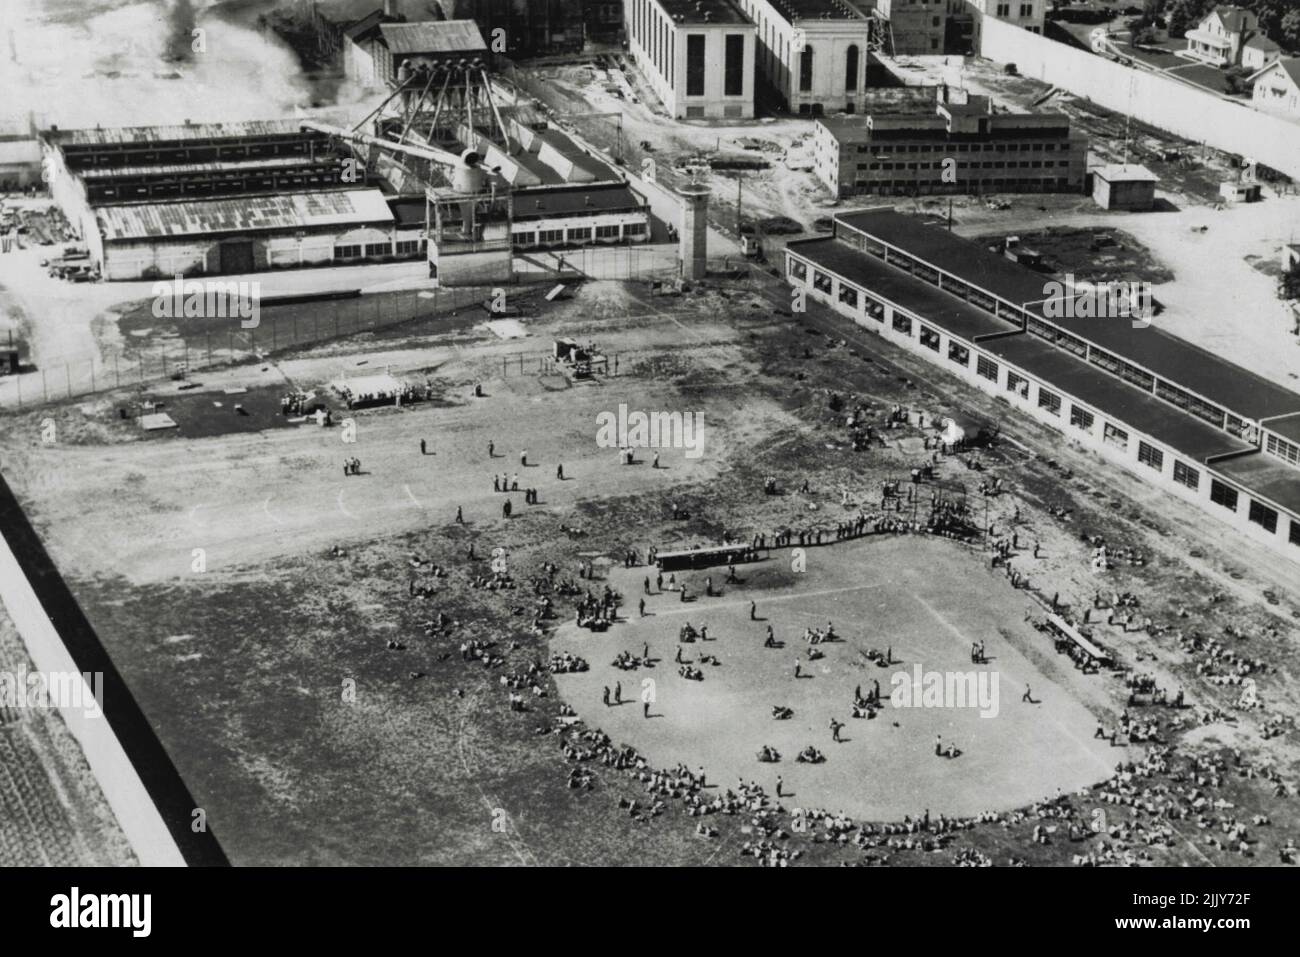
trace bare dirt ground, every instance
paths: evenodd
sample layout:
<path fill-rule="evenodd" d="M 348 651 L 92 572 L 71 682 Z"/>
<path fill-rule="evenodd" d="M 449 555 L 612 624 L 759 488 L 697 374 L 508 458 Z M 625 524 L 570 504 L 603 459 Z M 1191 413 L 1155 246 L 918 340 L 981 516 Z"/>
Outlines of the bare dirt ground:
<path fill-rule="evenodd" d="M 597 282 L 527 324 L 531 341 L 465 341 L 464 331 L 331 344 L 277 361 L 223 371 L 204 388 L 317 389 L 346 369 L 384 367 L 432 383 L 433 403 L 354 414 L 357 442 L 344 444 L 342 426 L 223 430 L 231 411 L 194 402 L 176 410 L 203 423 L 201 436 L 143 435 L 114 413 L 128 395 L 15 415 L 0 442 L 5 472 L 232 859 L 241 863 L 731 863 L 782 854 L 810 863 L 1280 862 L 1296 832 L 1296 587 L 1293 570 L 1252 550 L 1180 504 L 1064 443 L 1058 433 L 1009 417 L 997 403 L 814 307 L 802 325 L 771 311 L 789 297 L 765 281 L 709 284 L 679 300 L 647 301 L 639 287 Z M 1028 577 L 1018 607 L 1055 598 L 1078 619 L 1098 592 L 1132 592 L 1142 604 L 1134 626 L 1092 626 L 1125 667 L 1187 692 L 1189 708 L 1130 707 L 1156 737 L 1102 783 L 1031 801 L 1021 782 L 1003 782 L 1020 807 L 918 828 L 792 816 L 792 807 L 833 807 L 843 792 L 811 776 L 794 801 L 726 794 L 735 784 L 706 768 L 717 789 L 652 781 L 618 736 L 605 738 L 585 692 L 570 703 L 549 675 L 551 620 L 531 629 L 544 561 L 576 583 L 579 559 L 616 565 L 624 549 L 731 537 L 810 523 L 837 509 L 841 485 L 867 501 L 919 460 L 920 429 L 883 429 L 893 404 L 936 414 L 961 407 L 1003 424 L 999 446 L 982 454 L 985 474 L 1002 476 L 1010 491 L 989 500 L 989 522 L 1021 540 L 1014 562 Z M 1113 729 L 1129 699 L 1124 674 L 1078 675 L 1038 632 L 1006 628 L 1010 673 L 1069 693 L 1062 720 L 1087 749 L 1097 724 Z M 595 415 L 628 407 L 702 412 L 708 433 L 701 459 L 665 450 L 662 469 L 619 466 L 615 451 L 595 446 Z M 618 375 L 578 384 L 531 365 L 554 334 L 589 340 L 620 360 Z M 853 453 L 826 390 L 845 394 L 886 437 L 884 446 Z M 1084 532 L 1133 549 L 1144 564 L 1091 572 Z M 515 474 L 541 498 L 504 519 L 493 473 Z M 1261 705 L 1241 708 L 1227 655 L 1249 657 Z M 484 589 L 487 556 L 503 547 L 515 588 Z M 939 462 L 940 478 L 974 487 L 979 478 L 953 456 Z M 765 475 L 789 490 L 810 479 L 811 496 L 760 494 Z M 344 477 L 341 461 L 359 457 L 364 475 Z M 554 592 L 558 618 L 570 617 L 571 599 Z M 523 711 L 507 706 L 512 685 L 523 690 Z M 748 739 L 732 760 L 733 771 L 750 760 Z M 935 808 L 943 805 L 951 782 L 935 782 Z M 833 604 L 808 613 L 841 622 Z M 47 416 L 60 439 L 41 442 Z M 673 521 L 670 501 L 691 516 Z"/>
<path fill-rule="evenodd" d="M 946 540 L 885 537 L 809 549 L 807 572 L 792 573 L 789 549 L 776 550 L 769 561 L 740 567 L 742 585 L 723 586 L 724 568 L 675 575 L 697 600 L 681 603 L 678 592 L 654 592 L 646 598 L 646 618 L 631 607 L 642 596 L 644 569 L 613 569 L 607 577 L 628 599 L 627 620 L 598 635 L 569 622 L 559 628 L 552 649 L 584 656 L 591 671 L 557 675 L 557 688 L 584 720 L 633 745 L 656 766 L 706 767 L 714 781 L 757 780 L 774 793 L 778 773 L 792 802 L 808 801 L 870 820 L 896 820 L 925 811 L 963 816 L 1008 809 L 1104 780 L 1125 751 L 1091 738 L 1089 710 L 1077 700 L 1096 693 L 1095 683 L 1058 658 L 1022 654 L 1042 640 L 1025 621 L 1037 608 L 988 570 L 983 556 Z M 855 689 L 878 687 L 887 699 L 900 672 L 910 684 L 917 664 L 926 672 L 984 672 L 998 675 L 994 706 L 982 712 L 973 697 L 963 708 L 885 708 L 874 719 L 849 719 Z M 840 640 L 815 645 L 825 657 L 810 661 L 804 629 L 825 627 L 830 620 Z M 611 664 L 621 650 L 640 657 L 648 644 L 654 667 L 627 672 Z M 963 749 L 960 758 L 944 759 L 932 753 L 937 734 Z M 708 641 L 678 644 L 682 624 L 707 628 Z M 992 663 L 986 668 L 971 665 L 970 646 L 984 638 Z M 640 694 L 646 677 L 654 681 L 655 699 L 648 721 L 642 714 Z M 795 755 L 810 744 L 827 754 L 823 764 L 797 763 Z M 623 707 L 603 707 L 602 688 L 625 687 Z M 684 663 L 701 668 L 703 681 L 678 674 L 677 648 Z M 780 751 L 780 762 L 759 763 L 755 754 L 766 744 Z M 870 649 L 890 652 L 893 665 L 881 667 L 867 656 Z M 837 744 L 828 727 L 831 718 L 847 723 Z M 773 720 L 773 705 L 793 708 L 793 718 Z M 768 625 L 783 647 L 763 646 Z M 722 595 L 706 596 L 706 573 Z M 757 602 L 760 621 L 750 621 L 750 601 Z M 699 660 L 704 654 L 719 659 L 717 666 Z M 1037 704 L 1021 700 L 1027 688 Z"/>
<path fill-rule="evenodd" d="M 1295 318 L 1276 294 L 1275 279 L 1255 267 L 1260 261 L 1277 261 L 1282 245 L 1296 241 L 1296 223 L 1300 221 L 1300 197 L 1290 185 L 1265 186 L 1262 203 L 1222 206 L 1218 184 L 1239 175 L 1233 157 L 1140 124 L 1032 79 L 1006 76 L 991 62 L 970 58 L 925 56 L 886 61 L 891 71 L 908 86 L 947 84 L 990 96 L 1001 109 L 1062 111 L 1090 140 L 1091 162 L 1140 162 L 1160 177 L 1158 212 L 1101 211 L 1089 196 L 1062 194 L 952 198 L 956 232 L 969 236 L 1047 228 L 1112 228 L 1130 232 L 1174 277 L 1155 286 L 1154 294 L 1166 308 L 1154 323 L 1282 384 L 1294 387 L 1300 379 L 1300 342 L 1294 334 Z M 928 212 L 940 220 L 948 213 L 948 198 L 856 197 L 836 202 L 810 169 L 812 120 L 788 116 L 728 125 L 669 121 L 633 68 L 615 72 L 616 87 L 626 80 L 640 102 L 608 93 L 606 77 L 586 61 L 519 69 L 520 86 L 559 112 L 572 114 L 565 120 L 595 144 L 612 151 L 617 140 L 617 123 L 595 114 L 617 112 L 623 125 L 622 145 L 628 171 L 638 171 L 647 157 L 656 161 L 660 182 L 674 182 L 673 164 L 707 152 L 739 153 L 742 138 L 762 142 L 763 149 L 745 154 L 770 160 L 771 169 L 744 174 L 742 200 L 745 221 L 776 215 L 788 216 L 808 229 L 831 209 L 888 205 Z M 703 175 L 714 191 L 710 218 L 720 231 L 735 235 L 736 178 L 711 170 Z M 769 236 L 769 260 L 778 253 L 783 240 Z M 989 209 L 985 201 L 991 198 L 1008 208 Z M 652 143 L 650 153 L 639 147 L 642 140 Z"/>

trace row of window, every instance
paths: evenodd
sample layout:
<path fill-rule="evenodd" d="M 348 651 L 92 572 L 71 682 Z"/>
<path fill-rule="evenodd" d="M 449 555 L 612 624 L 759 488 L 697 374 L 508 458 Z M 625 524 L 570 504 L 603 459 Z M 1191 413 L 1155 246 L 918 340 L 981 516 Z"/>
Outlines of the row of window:
<path fill-rule="evenodd" d="M 1051 168 L 1055 167 L 1068 168 L 1071 163 L 1067 160 L 1056 161 L 1033 161 L 986 161 L 979 163 L 971 162 L 955 163 L 955 169 L 1002 169 Z M 924 162 L 898 163 L 886 162 L 857 164 L 857 170 L 933 170 L 940 171 L 945 169 L 944 162 Z"/>
<path fill-rule="evenodd" d="M 1275 535 L 1279 516 L 1277 510 L 1251 499 L 1248 508 L 1248 520 Z M 1239 492 L 1228 484 L 1211 478 L 1210 497 L 1212 502 L 1233 512 L 1239 510 Z M 1165 453 L 1157 447 L 1139 438 L 1136 457 L 1140 463 L 1163 474 Z M 1176 458 L 1173 463 L 1173 481 L 1191 490 L 1200 490 L 1200 471 Z M 1270 434 L 1267 444 L 1268 451 L 1294 464 L 1300 464 L 1300 448 Z M 1104 422 L 1102 436 L 1104 442 L 1120 450 L 1128 451 L 1130 437 L 1128 431 L 1110 422 Z M 1059 418 L 1062 408 L 1062 396 L 1039 385 L 1036 405 Z M 1095 415 L 1088 410 L 1072 403 L 1069 416 L 1070 426 L 1091 433 L 1095 424 Z M 867 295 L 840 282 L 839 300 L 856 309 L 860 295 L 879 309 L 882 319 L 884 306 Z M 919 323 L 918 337 L 921 345 L 937 353 L 941 350 L 942 334 L 924 323 Z M 1008 369 L 1005 389 L 1025 399 L 1029 398 L 1029 380 Z M 998 364 L 986 356 L 977 354 L 976 374 L 996 383 L 999 373 Z M 949 337 L 948 359 L 964 367 L 969 367 L 970 349 Z M 912 334 L 913 320 L 899 310 L 894 310 L 892 324 L 895 331 L 908 336 Z M 834 287 L 833 276 L 814 269 L 814 285 L 829 294 Z M 791 260 L 790 274 L 801 280 L 807 276 L 806 266 L 797 260 Z M 1292 544 L 1300 545 L 1300 521 L 1291 520 L 1288 539 Z M 918 272 L 925 268 L 913 262 L 911 271 Z"/>
<path fill-rule="evenodd" d="M 587 242 L 591 241 L 593 237 L 598 240 L 616 240 L 622 238 L 638 237 L 646 234 L 646 223 L 623 223 L 620 231 L 620 224 L 568 228 L 515 231 L 512 235 L 512 241 L 515 246 L 550 245 Z"/>
<path fill-rule="evenodd" d="M 674 76 L 676 31 L 666 19 L 659 7 L 650 0 L 636 0 L 637 7 L 633 14 L 632 21 L 634 37 L 645 51 L 660 76 L 669 77 Z"/>
<path fill-rule="evenodd" d="M 1221 408 L 1166 382 L 1112 354 L 1031 316 L 1025 321 L 1029 331 L 1062 347 L 1110 373 L 1218 427 L 1239 435 L 1246 430 L 1244 423 Z M 910 255 L 862 237 L 855 242 L 856 247 L 897 267 L 916 274 L 947 291 L 1007 320 L 1015 321 L 1019 311 L 1006 307 L 1000 310 L 996 301 L 960 280 L 945 275 L 940 282 L 937 273 L 917 271 L 922 262 Z M 888 184 L 880 183 L 882 189 Z"/>
<path fill-rule="evenodd" d="M 1293 465 L 1300 466 L 1300 446 L 1282 439 L 1270 433 L 1267 437 L 1265 447 L 1268 453 Z"/>
<path fill-rule="evenodd" d="M 1021 151 L 1040 152 L 1045 151 L 1050 152 L 1058 150 L 1058 143 L 991 142 L 982 144 L 953 143 L 940 146 L 928 144 L 877 144 L 869 143 L 857 145 L 857 152 L 878 154 L 931 152 L 944 153 L 1014 152 Z M 1059 148 L 1064 152 L 1067 148 L 1066 144 L 1059 144 Z"/>
<path fill-rule="evenodd" d="M 334 259 L 345 260 L 380 257 L 395 255 L 416 255 L 426 250 L 426 241 L 422 239 L 400 240 L 395 243 L 339 244 L 334 247 Z"/>

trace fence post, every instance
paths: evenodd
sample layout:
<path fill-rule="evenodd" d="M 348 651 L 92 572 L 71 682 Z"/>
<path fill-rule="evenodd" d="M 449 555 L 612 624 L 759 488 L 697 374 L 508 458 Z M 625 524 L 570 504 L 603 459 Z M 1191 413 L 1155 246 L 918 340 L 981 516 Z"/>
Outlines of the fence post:
<path fill-rule="evenodd" d="M 120 389 L 119 355 L 114 352 L 114 373 L 115 387 Z"/>
<path fill-rule="evenodd" d="M 42 384 L 43 400 L 48 403 L 48 400 L 47 369 L 42 368 Z"/>

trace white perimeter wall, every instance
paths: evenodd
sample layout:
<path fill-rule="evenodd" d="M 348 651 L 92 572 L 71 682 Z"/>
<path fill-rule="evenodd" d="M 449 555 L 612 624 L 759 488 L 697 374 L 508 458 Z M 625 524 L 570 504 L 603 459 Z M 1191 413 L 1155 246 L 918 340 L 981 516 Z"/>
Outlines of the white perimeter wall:
<path fill-rule="evenodd" d="M 1296 179 L 1300 179 L 1300 125 L 1224 99 L 1169 78 L 1126 67 L 1096 55 L 1061 44 L 991 17 L 984 17 L 980 55 L 1001 63 L 1014 63 L 1021 74 L 1060 87 L 1103 106 L 1198 143 L 1257 160 Z"/>
<path fill-rule="evenodd" d="M 90 717 L 80 708 L 60 708 L 62 717 L 80 746 L 99 787 L 141 864 L 145 866 L 185 866 L 185 861 L 171 834 L 112 729 L 106 716 Z M 38 672 L 81 673 L 43 608 L 6 540 L 0 535 L 0 596 Z"/>

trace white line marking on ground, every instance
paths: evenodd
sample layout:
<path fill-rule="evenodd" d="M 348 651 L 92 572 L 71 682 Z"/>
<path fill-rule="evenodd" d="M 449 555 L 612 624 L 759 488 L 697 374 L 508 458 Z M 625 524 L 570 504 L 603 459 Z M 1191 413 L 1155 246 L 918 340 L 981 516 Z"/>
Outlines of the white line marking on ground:
<path fill-rule="evenodd" d="M 207 528 L 207 523 L 199 522 L 196 517 L 196 512 L 200 509 L 206 508 L 207 504 L 197 504 L 190 509 L 188 516 L 190 522 L 200 528 Z"/>
<path fill-rule="evenodd" d="M 407 496 L 414 505 L 418 508 L 423 508 L 422 504 L 416 499 L 408 485 L 404 484 L 403 488 Z"/>
<path fill-rule="evenodd" d="M 336 503 L 339 510 L 346 516 L 350 518 L 357 518 L 354 514 L 347 509 L 343 502 L 343 490 L 341 487 L 336 498 Z"/>
<path fill-rule="evenodd" d="M 880 584 L 863 585 L 804 592 L 781 596 L 764 597 L 764 605 L 856 591 L 876 589 L 884 586 Z M 699 600 L 682 605 L 682 607 L 652 612 L 656 616 L 661 616 L 694 612 L 698 615 L 715 609 L 748 605 L 751 599 L 742 599 L 736 601 L 703 603 Z M 674 592 L 665 592 L 664 595 L 678 594 Z"/>
<path fill-rule="evenodd" d="M 285 525 L 284 521 L 272 513 L 269 508 L 271 499 L 269 495 L 264 501 L 262 509 L 267 516 L 269 518 L 278 525 Z"/>
<path fill-rule="evenodd" d="M 1048 709 L 1044 713 L 1048 720 L 1066 737 L 1076 744 L 1086 757 L 1094 764 L 1109 775 L 1112 770 L 1111 766 L 1094 752 L 1091 747 L 1078 737 Z M 960 640 L 967 649 L 972 643 L 970 637 L 955 626 L 919 596 L 914 596 L 917 602 L 938 622 Z"/>

